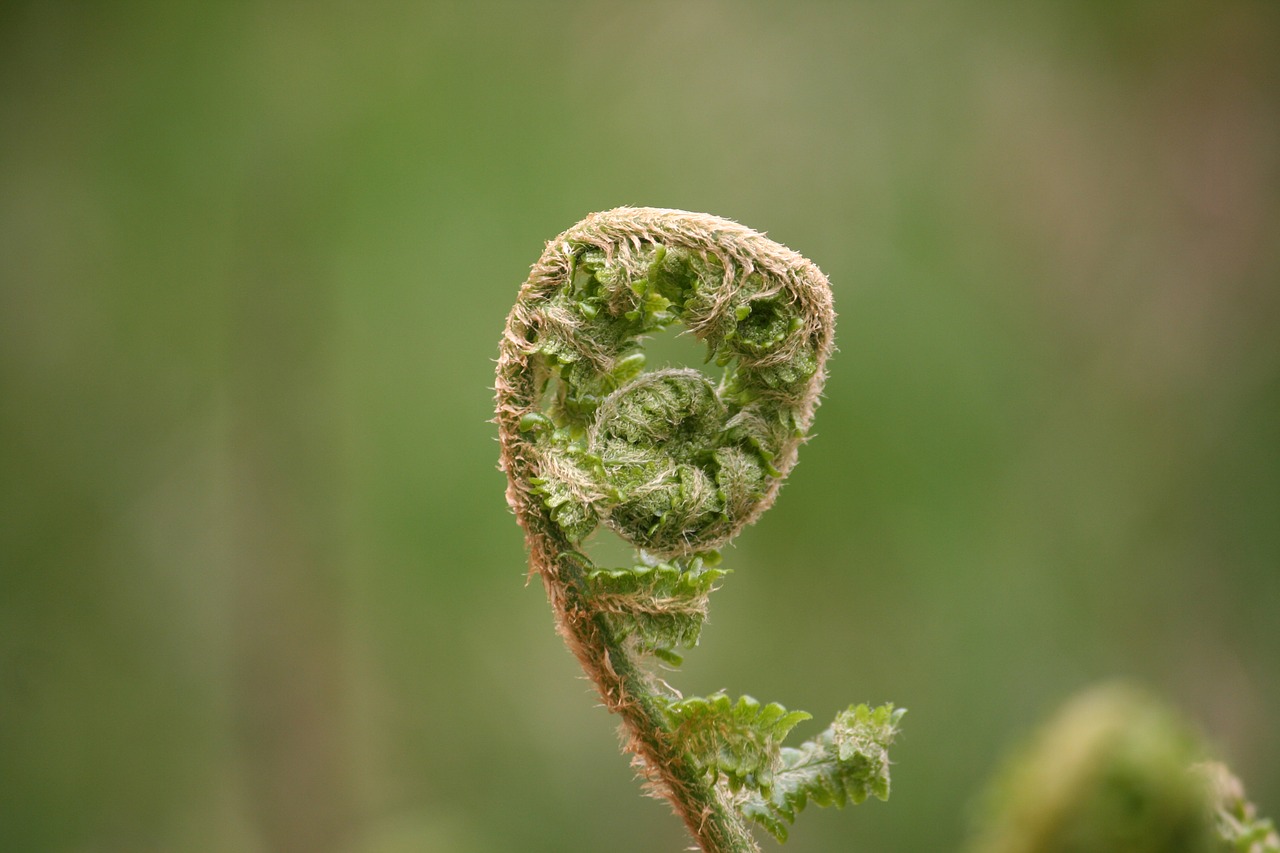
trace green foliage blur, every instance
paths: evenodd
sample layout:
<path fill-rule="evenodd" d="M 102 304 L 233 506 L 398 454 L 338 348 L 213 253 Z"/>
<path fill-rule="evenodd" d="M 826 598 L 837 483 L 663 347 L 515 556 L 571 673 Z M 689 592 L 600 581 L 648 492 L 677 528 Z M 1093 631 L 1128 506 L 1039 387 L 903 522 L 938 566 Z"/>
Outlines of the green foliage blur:
<path fill-rule="evenodd" d="M 0 851 L 72 853 L 472 853 L 679 850 L 687 843 L 665 805 L 641 797 L 613 728 L 556 635 L 538 582 L 526 586 L 522 537 L 504 502 L 491 417 L 493 359 L 507 310 L 543 243 L 591 211 L 629 203 L 700 210 L 736 219 L 810 256 L 831 276 L 841 319 L 825 405 L 778 504 L 730 550 L 701 645 L 669 680 L 689 693 L 747 693 L 816 715 L 795 732 L 805 738 L 852 701 L 909 707 L 895 751 L 891 801 L 802 815 L 787 850 L 958 850 L 981 788 L 1007 748 L 1078 688 L 1113 676 L 1139 681 L 1181 709 L 1243 780 L 1263 814 L 1280 815 L 1280 12 L 1272 0 L 1067 2 L 656 2 L 70 3 L 57 0 L 0 7 Z"/>
<path fill-rule="evenodd" d="M 974 853 L 1227 853 L 1238 849 L 1247 853 L 1264 853 L 1263 849 L 1225 843 L 1213 832 L 1222 800 L 1217 785 L 1211 784 L 1203 760 L 1203 748 L 1175 713 L 1147 695 L 1120 684 L 1104 684 L 1081 692 L 1064 705 L 997 775 L 987 796 L 983 829 L 969 849 Z"/>

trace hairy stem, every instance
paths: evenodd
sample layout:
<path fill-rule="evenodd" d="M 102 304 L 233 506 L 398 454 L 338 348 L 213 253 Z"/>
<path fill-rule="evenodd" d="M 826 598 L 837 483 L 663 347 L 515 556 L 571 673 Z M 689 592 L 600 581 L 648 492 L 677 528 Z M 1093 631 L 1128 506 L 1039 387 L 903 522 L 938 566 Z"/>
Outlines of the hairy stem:
<path fill-rule="evenodd" d="M 639 661 L 615 634 L 603 614 L 583 592 L 584 568 L 571 559 L 555 563 L 555 555 L 568 545 L 550 536 L 530 536 L 534 564 L 539 570 L 557 618 L 557 629 L 592 679 L 607 707 L 621 717 L 627 736 L 627 749 L 635 755 L 637 767 L 659 795 L 666 797 L 704 851 L 739 853 L 759 850 L 746 827 L 729 806 L 709 775 L 690 762 L 664 719 L 659 695 Z"/>

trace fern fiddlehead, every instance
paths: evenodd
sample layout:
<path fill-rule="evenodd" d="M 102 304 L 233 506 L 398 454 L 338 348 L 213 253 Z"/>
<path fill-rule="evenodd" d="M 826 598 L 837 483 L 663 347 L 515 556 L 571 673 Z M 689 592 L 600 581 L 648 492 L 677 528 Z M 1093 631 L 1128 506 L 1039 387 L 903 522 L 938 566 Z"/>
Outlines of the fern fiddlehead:
<path fill-rule="evenodd" d="M 780 746 L 783 736 L 808 714 L 742 697 L 682 698 L 645 667 L 646 656 L 678 664 L 678 650 L 696 644 L 710 593 L 722 575 L 717 550 L 771 505 L 812 423 L 833 342 L 834 313 L 827 279 L 809 260 L 737 223 L 703 214 L 647 208 L 621 208 L 591 215 L 550 242 L 522 287 L 501 341 L 496 386 L 502 469 L 508 474 L 507 498 L 525 532 L 532 571 L 540 575 L 555 613 L 558 630 L 598 689 L 606 706 L 621 717 L 628 751 L 652 792 L 669 800 L 704 851 L 758 851 L 743 817 L 755 820 L 780 838 L 805 803 L 840 804 L 888 794 L 888 747 L 902 711 L 851 706 L 819 737 L 794 750 Z M 721 374 L 714 381 L 693 368 L 644 371 L 643 339 L 679 322 L 702 343 Z M 598 568 L 582 550 L 582 542 L 602 524 L 637 549 L 635 566 Z"/>
<path fill-rule="evenodd" d="M 1221 763 L 1203 760 L 1204 744 L 1185 719 L 1149 693 L 1123 684 L 1106 684 L 1090 688 L 1072 699 L 1012 756 L 987 790 L 977 831 L 966 849 L 972 853 L 1280 853 L 1280 837 L 1245 796 L 1242 783 Z"/>

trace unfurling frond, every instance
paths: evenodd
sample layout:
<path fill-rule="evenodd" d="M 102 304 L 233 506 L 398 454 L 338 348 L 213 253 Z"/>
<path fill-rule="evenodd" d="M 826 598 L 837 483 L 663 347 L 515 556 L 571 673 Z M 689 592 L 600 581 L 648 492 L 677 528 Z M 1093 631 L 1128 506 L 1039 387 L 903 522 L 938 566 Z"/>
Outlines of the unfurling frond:
<path fill-rule="evenodd" d="M 806 714 L 720 694 L 704 699 L 673 700 L 674 691 L 647 669 L 650 656 L 678 664 L 677 650 L 696 646 L 705 619 L 708 595 L 726 572 L 711 567 L 714 552 L 770 507 L 806 439 L 823 388 L 826 361 L 833 349 L 834 317 L 828 280 L 808 259 L 737 223 L 704 214 L 649 208 L 622 208 L 592 215 L 549 242 L 520 291 L 501 341 L 496 384 L 501 466 L 508 476 L 507 498 L 527 536 L 531 571 L 540 574 L 556 614 L 558 628 L 609 708 L 622 717 L 626 744 L 653 789 L 668 799 L 705 853 L 749 853 L 759 850 L 740 811 L 740 793 L 761 797 L 763 813 L 791 818 L 804 799 L 837 802 L 865 797 L 842 768 L 856 766 L 863 752 L 842 755 L 840 745 L 858 740 L 837 726 L 829 734 L 834 764 L 791 762 L 780 741 Z M 705 348 L 708 373 L 690 367 L 645 371 L 644 340 L 678 324 Z M 583 553 L 584 541 L 603 526 L 638 550 L 635 568 L 598 567 Z"/>
<path fill-rule="evenodd" d="M 722 692 L 708 697 L 692 697 L 671 704 L 666 710 L 671 729 L 692 756 L 698 766 L 714 774 L 722 774 L 730 789 L 736 792 L 745 787 L 757 790 L 768 790 L 773 783 L 774 771 L 778 764 L 781 742 L 795 725 L 812 717 L 804 711 L 789 711 L 778 703 L 762 704 L 750 696 L 742 696 L 735 702 Z"/>
<path fill-rule="evenodd" d="M 707 612 L 708 597 L 716 582 L 726 575 L 728 571 L 701 567 L 701 561 L 697 560 L 697 569 L 687 569 L 668 563 L 613 570 L 594 570 L 587 575 L 585 586 L 590 599 L 620 635 L 633 637 L 639 651 L 652 653 L 670 663 L 679 664 L 678 648 L 690 649 L 696 646 Z"/>

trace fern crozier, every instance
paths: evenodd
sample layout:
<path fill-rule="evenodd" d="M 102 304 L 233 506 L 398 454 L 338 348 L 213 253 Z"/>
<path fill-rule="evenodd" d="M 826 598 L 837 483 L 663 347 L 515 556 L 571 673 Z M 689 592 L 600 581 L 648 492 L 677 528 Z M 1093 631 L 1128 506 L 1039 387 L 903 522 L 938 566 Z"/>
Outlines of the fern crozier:
<path fill-rule="evenodd" d="M 673 665 L 698 639 L 709 595 L 723 576 L 717 550 L 771 506 L 812 424 L 833 343 L 834 315 L 827 279 L 808 259 L 737 223 L 704 214 L 649 208 L 622 208 L 590 215 L 548 244 L 520 291 L 501 341 L 496 384 L 501 466 L 508 476 L 507 498 L 526 534 L 531 570 L 543 579 L 559 631 L 597 687 L 606 706 L 622 718 L 625 745 L 652 792 L 668 800 L 704 851 L 758 851 L 743 818 L 753 818 L 780 837 L 806 799 L 838 804 L 887 793 L 887 747 L 901 712 L 876 710 L 879 728 L 866 738 L 833 739 L 846 714 L 817 741 L 784 753 L 781 740 L 792 726 L 809 715 L 744 697 L 680 698 L 645 666 L 650 655 Z M 644 339 L 678 323 L 704 345 L 714 376 L 687 367 L 644 371 Z M 638 549 L 632 567 L 598 567 L 583 551 L 584 541 L 603 526 Z M 792 754 L 808 749 L 820 762 L 798 766 Z"/>

